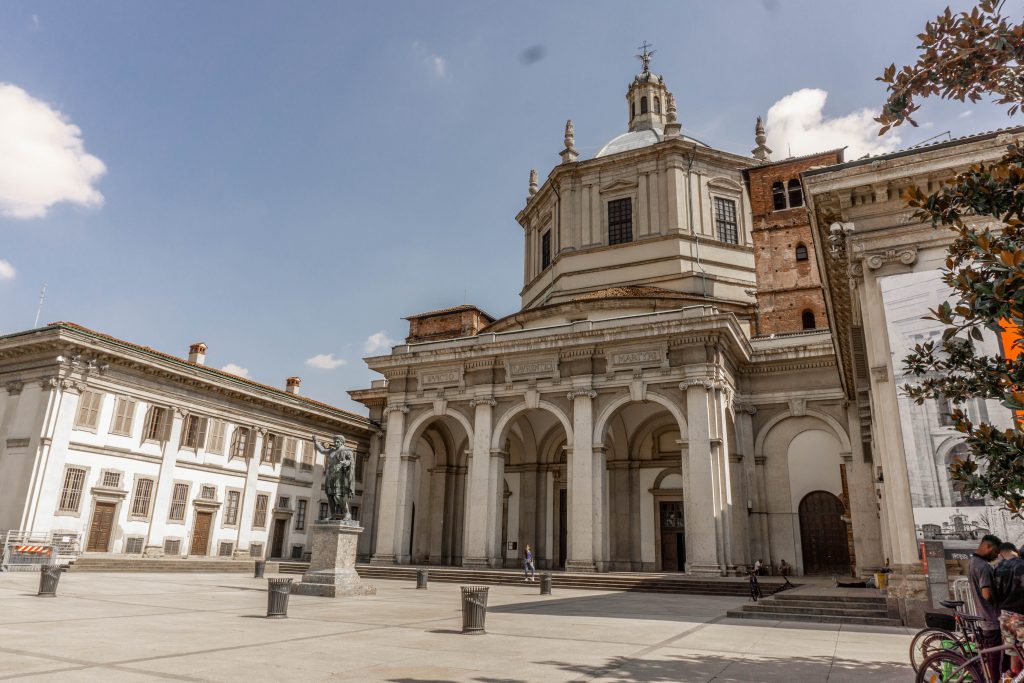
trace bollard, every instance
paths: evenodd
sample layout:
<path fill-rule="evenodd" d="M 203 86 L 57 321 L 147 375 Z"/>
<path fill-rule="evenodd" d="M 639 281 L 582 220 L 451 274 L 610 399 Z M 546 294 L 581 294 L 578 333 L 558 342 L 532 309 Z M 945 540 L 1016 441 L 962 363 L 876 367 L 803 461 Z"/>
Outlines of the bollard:
<path fill-rule="evenodd" d="M 428 579 L 428 569 L 418 569 L 417 574 L 416 589 L 427 589 Z"/>
<path fill-rule="evenodd" d="M 288 601 L 292 582 L 291 578 L 286 578 L 273 579 L 268 579 L 268 597 L 267 618 L 283 618 L 287 617 Z"/>
<path fill-rule="evenodd" d="M 62 571 L 62 567 L 55 565 L 53 566 L 45 566 L 41 568 L 40 575 L 40 582 L 37 596 L 48 597 L 56 597 L 56 590 Z"/>
<path fill-rule="evenodd" d="M 487 601 L 489 588 L 485 586 L 461 586 L 462 599 L 463 625 L 462 634 L 484 634 Z"/>
<path fill-rule="evenodd" d="M 254 568 L 254 578 L 264 578 L 264 574 L 266 565 L 266 560 L 256 560 Z"/>
<path fill-rule="evenodd" d="M 552 576 L 548 571 L 540 574 L 540 595 L 551 595 L 552 591 Z"/>

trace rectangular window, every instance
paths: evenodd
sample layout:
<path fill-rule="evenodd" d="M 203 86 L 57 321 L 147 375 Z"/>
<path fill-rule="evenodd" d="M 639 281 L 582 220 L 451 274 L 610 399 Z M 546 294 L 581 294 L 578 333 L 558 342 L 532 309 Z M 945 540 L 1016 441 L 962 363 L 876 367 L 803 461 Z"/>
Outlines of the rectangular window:
<path fill-rule="evenodd" d="M 290 496 L 279 496 L 279 502 L 278 507 L 285 509 L 290 509 Z"/>
<path fill-rule="evenodd" d="M 125 544 L 125 554 L 143 554 L 145 537 L 127 537 Z"/>
<path fill-rule="evenodd" d="M 541 236 L 541 269 L 543 270 L 548 268 L 551 264 L 551 231 L 547 229 Z"/>
<path fill-rule="evenodd" d="M 85 390 L 81 394 L 79 400 L 77 412 L 74 427 L 80 429 L 91 430 L 95 430 L 97 426 L 100 408 L 102 402 L 103 394 L 98 392 Z"/>
<path fill-rule="evenodd" d="M 283 462 L 284 466 L 294 468 L 296 465 L 296 456 L 298 444 L 298 440 L 294 438 L 288 437 L 284 439 L 284 455 Z"/>
<path fill-rule="evenodd" d="M 219 545 L 219 549 L 218 554 L 219 557 L 228 558 L 232 557 L 234 545 L 232 542 L 226 542 L 222 541 Z"/>
<path fill-rule="evenodd" d="M 297 499 L 296 522 L 295 529 L 298 531 L 305 530 L 307 501 L 303 499 Z"/>
<path fill-rule="evenodd" d="M 146 422 L 143 431 L 143 441 L 149 441 L 162 442 L 166 441 L 169 437 L 171 419 L 170 418 L 170 411 L 166 408 L 158 406 L 151 406 L 147 412 Z"/>
<path fill-rule="evenodd" d="M 329 504 L 325 501 L 321 501 L 319 504 L 319 519 L 324 520 L 328 518 L 329 512 Z"/>
<path fill-rule="evenodd" d="M 301 448 L 301 469 L 304 471 L 312 471 L 314 463 L 315 452 L 313 447 L 312 442 L 302 442 L 299 447 Z"/>
<path fill-rule="evenodd" d="M 276 464 L 280 462 L 281 458 L 283 441 L 282 437 L 276 434 L 268 432 L 265 438 L 261 458 L 261 462 L 269 464 Z"/>
<path fill-rule="evenodd" d="M 631 242 L 633 238 L 632 233 L 632 213 L 631 198 L 608 201 L 607 211 L 608 215 L 608 244 L 613 245 Z"/>
<path fill-rule="evenodd" d="M 226 424 L 223 420 L 214 420 L 210 428 L 210 432 L 209 441 L 207 445 L 207 451 L 211 453 L 220 454 L 224 454 L 224 444 Z"/>
<path fill-rule="evenodd" d="M 180 539 L 167 539 L 164 543 L 164 554 L 170 556 L 175 556 L 180 555 L 181 541 Z"/>
<path fill-rule="evenodd" d="M 955 422 L 952 414 L 953 408 L 950 401 L 943 397 L 939 397 L 936 401 L 940 426 L 953 426 Z"/>
<path fill-rule="evenodd" d="M 296 546 L 292 546 L 291 555 L 291 559 L 298 560 L 302 559 L 303 550 L 303 546 L 299 545 L 294 545 Z"/>
<path fill-rule="evenodd" d="M 102 479 L 102 486 L 109 488 L 119 488 L 121 480 L 121 472 L 108 470 L 103 472 Z"/>
<path fill-rule="evenodd" d="M 226 500 L 224 516 L 224 524 L 232 526 L 238 524 L 238 513 L 240 501 L 240 491 L 231 490 L 226 493 Z"/>
<path fill-rule="evenodd" d="M 187 449 L 198 450 L 204 447 L 206 439 L 207 425 L 207 418 L 196 415 L 188 415 L 185 419 L 182 431 L 182 438 L 181 447 Z"/>
<path fill-rule="evenodd" d="M 189 485 L 186 483 L 175 483 L 172 492 L 172 499 L 169 514 L 169 520 L 174 521 L 184 521 L 189 490 Z"/>
<path fill-rule="evenodd" d="M 205 485 L 201 487 L 200 498 L 204 500 L 216 500 L 216 493 L 217 491 L 216 486 L 210 485 Z"/>
<path fill-rule="evenodd" d="M 736 205 L 735 201 L 718 197 L 714 197 L 715 216 L 718 239 L 721 241 L 734 244 L 738 244 L 738 235 Z"/>
<path fill-rule="evenodd" d="M 256 498 L 254 511 L 253 524 L 253 528 L 261 528 L 265 527 L 269 502 L 269 496 L 266 494 L 259 494 Z"/>
<path fill-rule="evenodd" d="M 244 427 L 236 427 L 233 431 L 231 444 L 230 459 L 245 459 L 248 455 L 248 446 L 250 435 L 249 429 Z"/>
<path fill-rule="evenodd" d="M 261 543 L 250 543 L 249 549 L 250 557 L 255 558 L 261 558 L 263 555 L 263 551 L 264 545 Z"/>
<path fill-rule="evenodd" d="M 359 506 L 351 506 L 350 511 L 351 516 L 353 520 L 358 521 L 359 519 Z"/>
<path fill-rule="evenodd" d="M 136 407 L 136 401 L 125 397 L 117 397 L 115 404 L 114 417 L 111 425 L 110 432 L 117 435 L 130 436 L 133 424 L 133 420 Z"/>
<path fill-rule="evenodd" d="M 355 464 L 355 481 L 361 484 L 364 480 L 364 467 L 366 458 L 358 452 L 354 454 Z"/>
<path fill-rule="evenodd" d="M 86 475 L 86 471 L 84 468 L 68 467 L 65 473 L 58 509 L 60 511 L 77 512 L 79 508 Z"/>
<path fill-rule="evenodd" d="M 144 518 L 148 517 L 152 496 L 154 480 L 146 478 L 136 478 L 135 489 L 132 500 L 131 512 L 131 516 Z"/>

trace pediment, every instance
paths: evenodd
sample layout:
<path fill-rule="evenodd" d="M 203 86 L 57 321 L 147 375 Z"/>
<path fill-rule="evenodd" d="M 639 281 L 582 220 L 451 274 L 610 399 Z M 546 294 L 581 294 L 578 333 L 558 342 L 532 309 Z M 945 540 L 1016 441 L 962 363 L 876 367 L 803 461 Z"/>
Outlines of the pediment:
<path fill-rule="evenodd" d="M 634 180 L 619 179 L 613 181 L 608 184 L 601 187 L 599 191 L 601 193 L 605 193 L 631 190 L 638 187 L 638 182 Z"/>

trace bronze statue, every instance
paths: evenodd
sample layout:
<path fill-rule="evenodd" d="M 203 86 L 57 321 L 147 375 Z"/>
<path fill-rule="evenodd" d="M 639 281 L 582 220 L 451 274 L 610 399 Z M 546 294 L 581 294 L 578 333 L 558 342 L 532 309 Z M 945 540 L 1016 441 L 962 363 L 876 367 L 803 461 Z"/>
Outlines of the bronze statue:
<path fill-rule="evenodd" d="M 336 520 L 351 521 L 351 514 L 348 501 L 354 496 L 354 452 L 346 446 L 346 439 L 339 434 L 334 437 L 333 443 L 325 448 L 320 446 L 315 435 L 312 440 L 314 448 L 325 456 L 325 479 L 324 486 L 329 508 L 328 519 Z"/>

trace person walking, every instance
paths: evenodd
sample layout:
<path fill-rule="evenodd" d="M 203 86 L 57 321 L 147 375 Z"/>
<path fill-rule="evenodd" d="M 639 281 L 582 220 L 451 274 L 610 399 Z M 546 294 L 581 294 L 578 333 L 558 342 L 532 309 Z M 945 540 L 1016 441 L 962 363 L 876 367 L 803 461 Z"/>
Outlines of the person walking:
<path fill-rule="evenodd" d="M 999 620 L 1001 633 L 1004 645 L 1022 640 L 1024 635 L 1024 559 L 1021 558 L 1015 545 L 1005 541 L 1000 547 L 1000 563 L 995 567 L 993 580 L 995 596 L 1000 612 Z M 1008 662 L 1004 661 L 1010 671 L 1016 674 L 1022 670 L 1022 664 L 1017 657 L 1011 655 Z"/>
<path fill-rule="evenodd" d="M 977 549 L 969 560 L 968 569 L 969 582 L 977 611 L 976 616 L 980 617 L 979 625 L 978 645 L 980 649 L 995 647 L 1001 645 L 1001 636 L 999 619 L 1000 615 L 999 610 L 996 606 L 996 598 L 994 586 L 994 571 L 991 564 L 999 555 L 1002 542 L 997 536 L 989 534 L 982 537 Z M 986 654 L 983 659 L 990 676 L 989 680 L 998 681 L 1001 674 L 1002 652 Z"/>
<path fill-rule="evenodd" d="M 533 552 L 531 547 L 528 543 L 525 548 L 524 565 L 524 580 L 529 581 L 536 581 L 536 575 Z"/>

